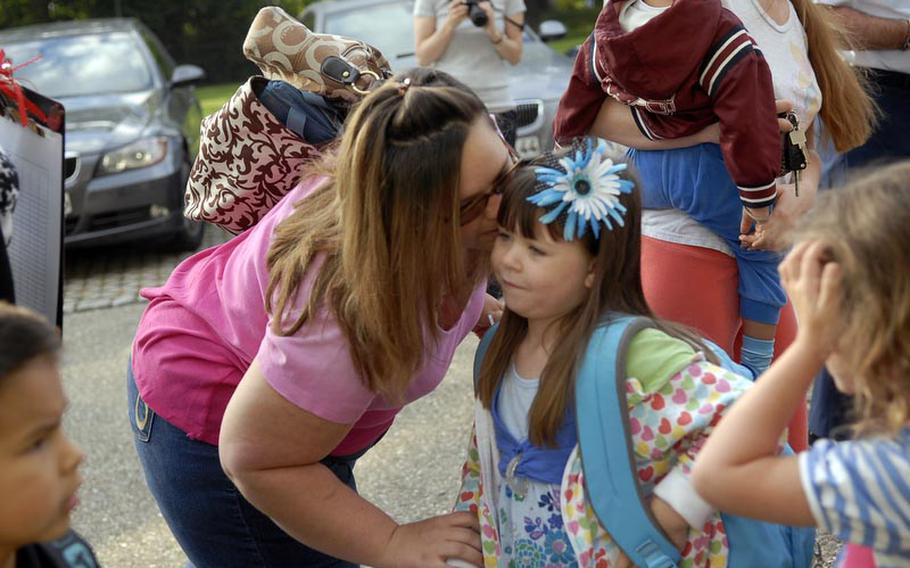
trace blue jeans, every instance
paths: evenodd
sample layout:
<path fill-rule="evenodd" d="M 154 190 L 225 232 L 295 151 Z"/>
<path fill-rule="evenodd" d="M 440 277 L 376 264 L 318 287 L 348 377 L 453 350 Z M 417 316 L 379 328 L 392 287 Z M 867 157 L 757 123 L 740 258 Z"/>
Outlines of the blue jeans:
<path fill-rule="evenodd" d="M 907 134 L 907 126 L 910 122 L 910 74 L 871 70 L 870 81 L 875 85 L 874 98 L 882 112 L 882 118 L 869 140 L 863 145 L 848 152 L 835 161 L 830 178 L 833 184 L 843 184 L 850 175 L 850 171 L 859 168 L 872 168 L 879 164 L 910 158 L 910 138 Z M 830 438 L 841 439 L 850 435 L 843 427 L 848 424 L 853 402 L 852 398 L 837 391 L 831 376 L 825 368 L 815 380 L 809 419 L 809 431 L 812 438 Z"/>
<path fill-rule="evenodd" d="M 284 568 L 315 567 L 352 568 L 356 565 L 327 556 L 296 541 L 245 499 L 221 469 L 217 446 L 188 438 L 186 433 L 164 420 L 145 404 L 139 395 L 130 365 L 127 372 L 128 409 L 138 455 L 149 488 L 174 536 L 189 559 L 188 568 Z M 343 482 L 356 491 L 352 468 L 356 458 L 343 459 L 328 458 L 322 462 Z"/>

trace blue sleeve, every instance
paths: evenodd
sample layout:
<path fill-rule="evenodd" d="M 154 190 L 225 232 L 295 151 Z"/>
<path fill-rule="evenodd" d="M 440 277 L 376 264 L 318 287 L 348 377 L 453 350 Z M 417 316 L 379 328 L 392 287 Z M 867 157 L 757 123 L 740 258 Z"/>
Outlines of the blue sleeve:
<path fill-rule="evenodd" d="M 908 445 L 898 440 L 877 439 L 837 443 L 822 439 L 799 457 L 800 478 L 813 515 L 819 527 L 830 532 L 842 540 L 870 547 L 888 554 L 910 556 L 910 461 L 908 457 Z"/>

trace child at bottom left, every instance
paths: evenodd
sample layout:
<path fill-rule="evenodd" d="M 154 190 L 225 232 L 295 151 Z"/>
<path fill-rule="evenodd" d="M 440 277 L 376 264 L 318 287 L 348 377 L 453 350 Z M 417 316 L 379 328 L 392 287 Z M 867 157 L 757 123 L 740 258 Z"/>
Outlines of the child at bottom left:
<path fill-rule="evenodd" d="M 95 568 L 99 564 L 89 545 L 71 529 L 70 514 L 78 503 L 76 493 L 82 481 L 78 469 L 84 458 L 82 451 L 69 440 L 62 429 L 62 417 L 68 403 L 63 391 L 59 364 L 60 338 L 56 330 L 43 319 L 31 311 L 0 302 L 0 568 Z"/>

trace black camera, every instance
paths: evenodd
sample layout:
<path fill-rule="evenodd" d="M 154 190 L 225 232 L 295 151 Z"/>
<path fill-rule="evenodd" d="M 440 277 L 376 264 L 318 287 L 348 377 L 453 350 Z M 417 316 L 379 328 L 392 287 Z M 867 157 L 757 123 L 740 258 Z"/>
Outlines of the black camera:
<path fill-rule="evenodd" d="M 488 22 L 488 17 L 486 13 L 479 5 L 479 1 L 477 0 L 465 0 L 464 4 L 468 7 L 469 13 L 469 18 L 476 27 L 485 27 Z M 482 1 L 486 0 L 479 0 Z"/>

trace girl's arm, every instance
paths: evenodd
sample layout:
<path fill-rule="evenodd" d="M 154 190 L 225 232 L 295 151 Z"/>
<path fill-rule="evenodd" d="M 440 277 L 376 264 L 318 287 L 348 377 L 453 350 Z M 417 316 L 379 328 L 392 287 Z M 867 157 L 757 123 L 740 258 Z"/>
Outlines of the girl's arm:
<path fill-rule="evenodd" d="M 468 7 L 460 0 L 452 0 L 449 6 L 448 14 L 442 25 L 437 28 L 437 18 L 433 16 L 414 16 L 415 40 L 415 51 L 418 65 L 425 66 L 429 65 L 440 59 L 448 47 L 456 28 L 468 15 Z"/>
<path fill-rule="evenodd" d="M 723 511 L 777 523 L 810 526 L 816 524 L 801 482 L 797 458 L 778 456 L 778 440 L 825 360 L 832 351 L 841 328 L 839 302 L 839 266 L 824 262 L 825 248 L 822 243 L 802 243 L 796 247 L 782 264 L 780 270 L 784 285 L 796 310 L 800 325 L 796 340 L 730 411 L 715 429 L 696 461 L 693 477 L 696 488 L 705 499 Z"/>
<path fill-rule="evenodd" d="M 444 567 L 446 558 L 459 558 L 477 565 L 483 565 L 478 543 L 476 516 L 465 513 L 455 513 L 400 526 L 386 514 L 343 484 L 328 468 L 319 463 L 346 436 L 352 425 L 331 423 L 290 403 L 270 386 L 255 359 L 230 401 L 223 421 L 219 442 L 219 452 L 224 470 L 244 496 L 292 536 L 307 545 L 331 555 L 357 563 L 380 567 L 423 566 Z"/>

